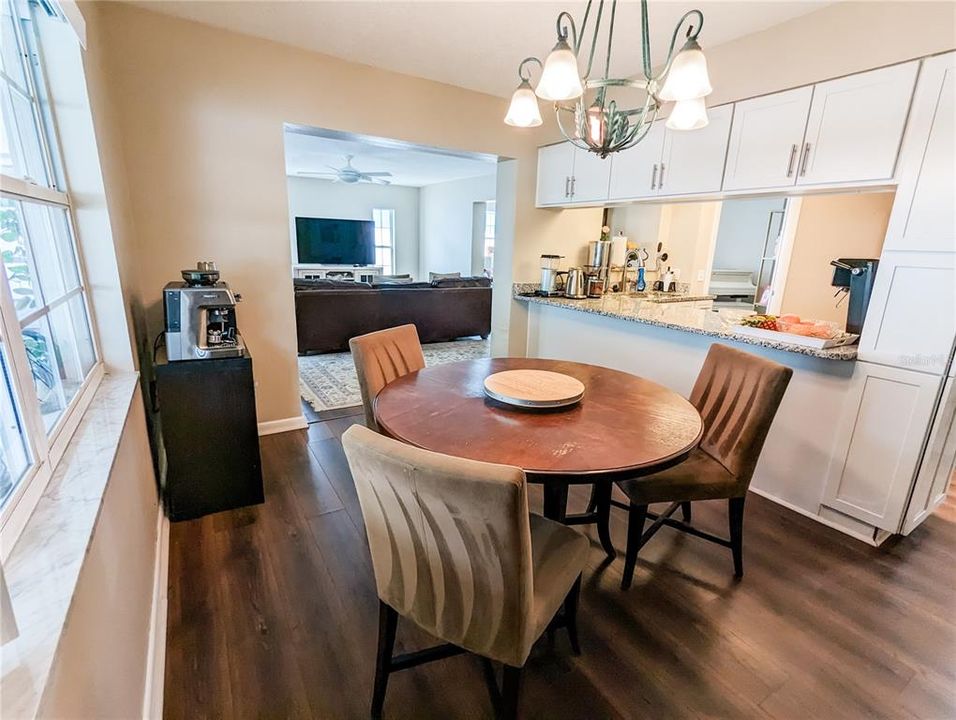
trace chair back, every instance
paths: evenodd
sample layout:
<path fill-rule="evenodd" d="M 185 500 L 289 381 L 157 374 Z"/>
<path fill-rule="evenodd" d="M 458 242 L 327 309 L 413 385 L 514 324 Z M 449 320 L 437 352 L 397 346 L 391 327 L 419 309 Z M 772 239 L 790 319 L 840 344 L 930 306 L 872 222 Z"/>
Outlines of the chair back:
<path fill-rule="evenodd" d="M 408 324 L 351 338 L 349 343 L 360 387 L 366 421 L 366 426 L 376 431 L 380 430 L 375 422 L 372 402 L 379 391 L 387 384 L 402 376 L 425 367 L 425 361 L 415 325 Z"/>
<path fill-rule="evenodd" d="M 699 447 L 719 462 L 743 484 L 744 490 L 749 483 L 770 427 L 792 374 L 790 368 L 754 355 L 716 343 L 711 346 L 689 399 L 702 415 L 704 433 Z"/>
<path fill-rule="evenodd" d="M 434 636 L 487 657 L 517 665 L 522 664 L 532 641 L 533 570 L 526 479 L 520 468 L 477 462 L 430 452 L 390 439 L 356 424 L 341 438 L 357 490 L 365 524 L 379 599 Z"/>

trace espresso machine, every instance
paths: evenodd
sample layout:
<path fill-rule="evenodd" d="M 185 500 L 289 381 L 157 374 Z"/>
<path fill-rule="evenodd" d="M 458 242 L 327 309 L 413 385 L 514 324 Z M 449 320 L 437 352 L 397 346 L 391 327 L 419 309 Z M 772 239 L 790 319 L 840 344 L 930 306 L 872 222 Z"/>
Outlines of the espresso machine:
<path fill-rule="evenodd" d="M 242 297 L 230 289 L 227 283 L 219 281 L 219 273 L 213 262 L 197 263 L 197 269 L 182 270 L 183 281 L 168 283 L 164 288 L 165 343 L 168 361 L 199 360 L 242 356 L 245 348 L 237 327 L 235 308 Z"/>

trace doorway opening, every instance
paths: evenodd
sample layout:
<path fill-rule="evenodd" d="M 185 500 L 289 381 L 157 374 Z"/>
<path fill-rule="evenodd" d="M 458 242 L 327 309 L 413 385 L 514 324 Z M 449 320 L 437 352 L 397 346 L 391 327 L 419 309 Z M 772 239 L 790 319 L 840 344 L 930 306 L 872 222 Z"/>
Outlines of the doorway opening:
<path fill-rule="evenodd" d="M 496 217 L 498 156 L 464 152 L 287 123 L 284 130 L 291 266 L 295 299 L 300 393 L 306 418 L 315 422 L 323 413 L 361 406 L 361 397 L 348 342 L 351 337 L 405 324 L 415 324 L 428 366 L 489 355 L 495 242 L 510 229 L 497 227 Z"/>

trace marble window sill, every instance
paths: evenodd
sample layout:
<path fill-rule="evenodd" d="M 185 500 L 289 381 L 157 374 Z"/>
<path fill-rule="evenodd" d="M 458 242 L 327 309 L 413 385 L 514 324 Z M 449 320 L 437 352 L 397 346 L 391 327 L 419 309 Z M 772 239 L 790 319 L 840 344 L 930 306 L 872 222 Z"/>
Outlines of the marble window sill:
<path fill-rule="evenodd" d="M 70 609 L 80 573 L 96 524 L 109 477 L 138 381 L 138 373 L 121 373 L 104 376 L 27 524 L 4 564 L 4 571 L 19 632 L 18 637 L 0 649 L 0 667 L 2 671 L 2 694 L 0 698 L 0 718 L 31 718 L 35 716 L 52 667 L 59 639 L 69 620 Z"/>

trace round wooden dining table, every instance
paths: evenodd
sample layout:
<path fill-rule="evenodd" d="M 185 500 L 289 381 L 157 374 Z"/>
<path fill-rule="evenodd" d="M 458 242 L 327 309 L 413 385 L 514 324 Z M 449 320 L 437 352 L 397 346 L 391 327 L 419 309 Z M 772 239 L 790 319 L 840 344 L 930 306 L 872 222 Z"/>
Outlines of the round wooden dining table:
<path fill-rule="evenodd" d="M 568 361 L 525 358 L 484 358 L 446 364 L 415 371 L 387 384 L 374 399 L 374 414 L 381 430 L 387 435 L 417 447 L 454 456 L 523 468 L 529 482 L 543 484 L 545 517 L 569 524 L 597 523 L 602 546 L 611 558 L 615 551 L 606 530 L 613 482 L 655 473 L 683 461 L 699 443 L 704 425 L 697 410 L 679 394 L 641 377 L 608 368 Z M 536 369 L 562 373 L 578 379 L 586 386 L 581 400 L 569 408 L 546 410 L 521 409 L 486 397 L 483 380 L 493 373 L 516 369 Z M 592 511 L 576 515 L 567 515 L 568 487 L 572 484 L 594 484 Z"/>

